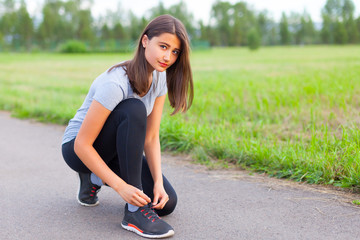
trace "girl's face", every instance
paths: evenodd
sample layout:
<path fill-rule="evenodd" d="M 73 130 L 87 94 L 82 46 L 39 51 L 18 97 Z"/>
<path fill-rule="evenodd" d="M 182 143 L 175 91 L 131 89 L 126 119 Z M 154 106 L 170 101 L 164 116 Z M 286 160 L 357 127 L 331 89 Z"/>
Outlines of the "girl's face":
<path fill-rule="evenodd" d="M 145 57 L 148 63 L 152 67 L 148 70 L 151 71 L 156 70 L 160 72 L 163 72 L 173 64 L 174 64 L 178 57 L 180 53 L 181 43 L 178 37 L 174 34 L 164 33 L 156 37 L 154 37 L 150 40 L 147 35 L 144 35 L 142 39 L 142 44 L 145 49 Z"/>

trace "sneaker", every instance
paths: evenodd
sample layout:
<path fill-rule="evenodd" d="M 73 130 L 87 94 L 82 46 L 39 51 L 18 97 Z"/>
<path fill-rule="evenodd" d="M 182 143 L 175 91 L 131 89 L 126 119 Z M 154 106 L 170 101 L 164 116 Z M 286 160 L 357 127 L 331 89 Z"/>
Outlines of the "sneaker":
<path fill-rule="evenodd" d="M 135 212 L 130 212 L 126 203 L 125 208 L 125 215 L 121 225 L 125 229 L 134 232 L 143 237 L 150 238 L 163 238 L 173 236 L 174 232 L 173 228 L 158 216 L 152 207 L 151 203 L 140 208 Z"/>
<path fill-rule="evenodd" d="M 100 191 L 101 187 L 96 185 L 91 182 L 90 177 L 91 173 L 82 173 L 78 172 L 80 181 L 77 199 L 80 204 L 84 206 L 97 206 L 99 203 L 98 199 L 97 194 Z"/>

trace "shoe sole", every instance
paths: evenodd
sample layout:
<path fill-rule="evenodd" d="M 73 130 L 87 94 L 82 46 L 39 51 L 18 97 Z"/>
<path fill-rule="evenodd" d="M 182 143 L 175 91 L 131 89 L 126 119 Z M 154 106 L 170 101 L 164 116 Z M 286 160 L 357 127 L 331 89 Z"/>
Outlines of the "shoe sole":
<path fill-rule="evenodd" d="M 146 234 L 144 233 L 139 229 L 135 226 L 134 225 L 130 226 L 129 224 L 127 225 L 126 225 L 122 223 L 121 222 L 121 226 L 125 229 L 129 231 L 133 232 L 143 237 L 150 238 L 163 238 L 170 237 L 174 235 L 174 231 L 172 230 L 171 230 L 168 232 L 160 235 L 156 235 Z"/>
<path fill-rule="evenodd" d="M 88 207 L 94 207 L 98 205 L 99 205 L 99 201 L 95 202 L 97 203 L 91 204 L 85 203 L 80 201 L 77 195 L 77 200 L 80 205 Z"/>
<path fill-rule="evenodd" d="M 98 205 L 99 205 L 99 201 L 95 202 L 97 203 L 91 204 L 85 203 L 80 201 L 79 197 L 80 189 L 80 176 L 78 175 L 79 180 L 79 184 L 76 198 L 79 204 L 86 207 L 94 207 Z"/>

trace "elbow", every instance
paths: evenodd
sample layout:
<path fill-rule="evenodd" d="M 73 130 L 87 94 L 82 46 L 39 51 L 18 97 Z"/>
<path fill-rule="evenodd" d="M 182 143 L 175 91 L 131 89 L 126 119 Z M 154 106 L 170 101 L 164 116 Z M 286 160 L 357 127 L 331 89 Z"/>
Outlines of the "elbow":
<path fill-rule="evenodd" d="M 78 156 L 81 155 L 82 149 L 84 149 L 85 144 L 84 143 L 80 138 L 76 137 L 74 143 L 74 151 Z"/>
<path fill-rule="evenodd" d="M 148 137 L 145 139 L 144 148 L 151 147 L 152 147 L 157 144 L 160 143 L 159 136 L 159 135 L 156 136 Z"/>

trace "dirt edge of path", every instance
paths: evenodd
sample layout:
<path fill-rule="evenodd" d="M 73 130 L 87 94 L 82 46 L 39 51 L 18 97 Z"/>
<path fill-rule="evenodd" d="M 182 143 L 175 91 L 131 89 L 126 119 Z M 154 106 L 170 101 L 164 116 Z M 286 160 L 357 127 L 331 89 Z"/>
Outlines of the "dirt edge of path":
<path fill-rule="evenodd" d="M 280 179 L 269 176 L 265 174 L 261 174 L 244 170 L 234 166 L 230 166 L 229 168 L 213 167 L 209 167 L 196 162 L 191 156 L 180 154 L 175 154 L 168 152 L 163 152 L 163 162 L 169 165 L 175 164 L 176 165 L 181 165 L 190 169 L 195 172 L 201 172 L 208 175 L 215 180 L 244 180 L 261 184 L 268 187 L 268 191 L 277 190 L 284 188 L 290 188 L 295 189 L 315 192 L 332 195 L 334 200 L 339 202 L 349 207 L 360 208 L 360 206 L 354 204 L 353 200 L 360 200 L 360 195 L 348 189 L 332 186 L 334 185 L 326 185 L 310 184 L 302 182 L 297 182 L 287 179 Z"/>

